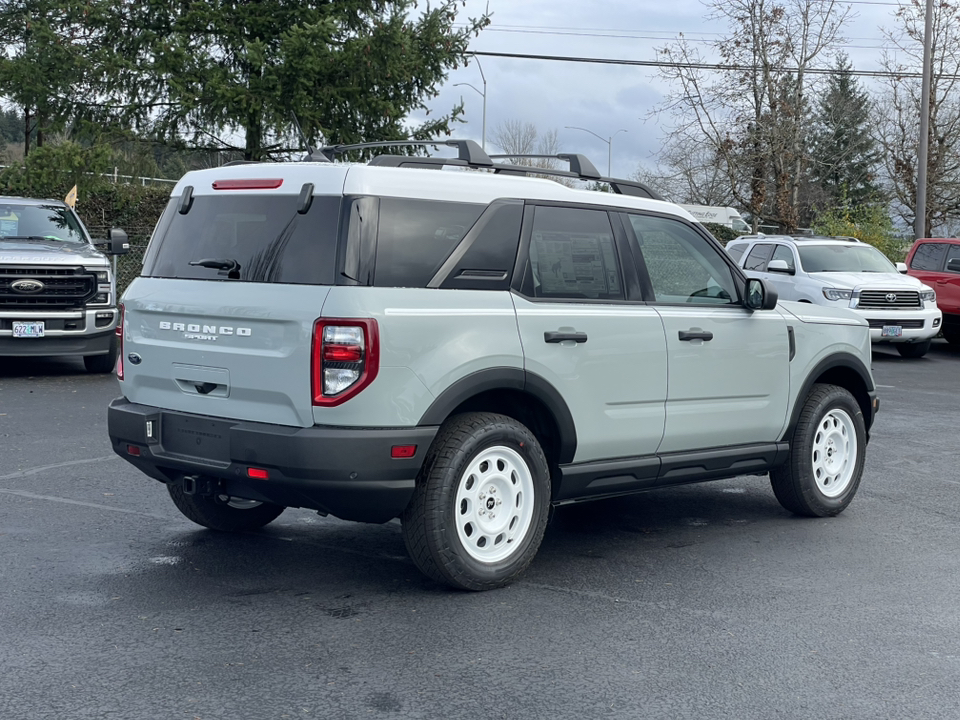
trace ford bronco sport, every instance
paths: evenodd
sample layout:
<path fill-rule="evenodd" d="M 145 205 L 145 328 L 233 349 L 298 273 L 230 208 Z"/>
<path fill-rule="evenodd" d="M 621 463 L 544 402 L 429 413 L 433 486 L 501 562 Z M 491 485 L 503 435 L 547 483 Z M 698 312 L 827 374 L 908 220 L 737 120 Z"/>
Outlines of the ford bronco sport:
<path fill-rule="evenodd" d="M 124 294 L 119 375 L 122 394 L 108 409 L 109 433 L 115 452 L 165 485 L 178 509 L 201 526 L 226 531 L 252 530 L 273 521 L 286 507 L 308 508 L 349 520 L 382 523 L 400 516 L 405 543 L 415 564 L 431 578 L 458 588 L 480 590 L 502 586 L 524 571 L 539 548 L 551 506 L 706 480 L 769 472 L 775 496 L 790 512 L 822 518 L 845 510 L 860 484 L 868 431 L 878 405 L 871 373 L 869 325 L 848 310 L 778 302 L 774 289 L 760 279 L 749 280 L 711 236 L 687 213 L 636 182 L 603 178 L 584 156 L 563 155 L 571 170 L 532 171 L 608 183 L 614 193 L 572 189 L 547 179 L 523 177 L 532 168 L 497 163 L 471 141 L 436 141 L 459 149 L 456 159 L 381 155 L 366 165 L 329 162 L 350 147 L 325 148 L 308 163 L 246 164 L 188 173 L 175 187 L 150 243 L 141 274 Z"/>

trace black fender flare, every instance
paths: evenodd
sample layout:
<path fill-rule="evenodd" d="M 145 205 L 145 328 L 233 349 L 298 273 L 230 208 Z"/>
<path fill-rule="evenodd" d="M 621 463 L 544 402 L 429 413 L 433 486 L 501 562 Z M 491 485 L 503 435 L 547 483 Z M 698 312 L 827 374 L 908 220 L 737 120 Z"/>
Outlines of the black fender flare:
<path fill-rule="evenodd" d="M 870 372 L 859 357 L 849 353 L 836 353 L 822 360 L 810 371 L 800 387 L 787 429 L 783 436 L 783 440 L 790 440 L 799 421 L 805 399 L 818 378 L 824 373 L 835 368 L 842 368 L 854 371 L 863 381 L 868 399 L 866 408 L 861 402 L 867 431 L 871 428 L 874 417 L 874 399 L 876 395 L 876 389 Z"/>
<path fill-rule="evenodd" d="M 558 462 L 562 464 L 572 462 L 576 451 L 577 443 L 576 427 L 570 410 L 559 391 L 549 382 L 537 374 L 518 368 L 497 367 L 481 370 L 470 374 L 453 383 L 436 398 L 419 421 L 419 426 L 436 426 L 442 424 L 457 407 L 472 397 L 487 391 L 504 389 L 524 392 L 538 399 L 552 415 L 560 434 L 558 439 L 559 455 Z"/>

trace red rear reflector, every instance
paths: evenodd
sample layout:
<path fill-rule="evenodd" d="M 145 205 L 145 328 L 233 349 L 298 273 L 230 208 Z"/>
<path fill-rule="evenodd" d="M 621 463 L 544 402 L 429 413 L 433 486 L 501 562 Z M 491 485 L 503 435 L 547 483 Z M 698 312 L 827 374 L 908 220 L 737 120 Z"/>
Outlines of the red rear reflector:
<path fill-rule="evenodd" d="M 323 349 L 323 360 L 335 362 L 360 362 L 363 358 L 363 347 L 356 345 L 346 345 L 324 344 Z"/>
<path fill-rule="evenodd" d="M 417 449 L 417 445 L 399 445 L 397 446 L 392 446 L 391 451 L 391 458 L 412 458 L 415 454 Z"/>
<path fill-rule="evenodd" d="M 214 190 L 234 190 L 257 189 L 275 189 L 280 187 L 283 182 L 283 178 L 248 178 L 246 179 L 233 179 L 213 181 L 212 185 Z"/>
<path fill-rule="evenodd" d="M 259 468 L 249 467 L 251 468 L 247 468 L 247 473 L 248 477 L 256 479 L 268 479 L 269 475 L 267 470 Z"/>
<path fill-rule="evenodd" d="M 141 451 L 139 447 L 132 445 L 128 445 L 127 450 L 128 454 L 132 456 L 141 456 Z"/>

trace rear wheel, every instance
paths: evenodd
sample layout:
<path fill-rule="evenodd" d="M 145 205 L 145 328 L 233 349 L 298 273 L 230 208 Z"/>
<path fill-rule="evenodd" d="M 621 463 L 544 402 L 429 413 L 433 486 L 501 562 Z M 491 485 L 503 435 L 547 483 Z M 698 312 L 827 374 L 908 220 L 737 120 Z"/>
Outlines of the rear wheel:
<path fill-rule="evenodd" d="M 850 392 L 836 385 L 816 384 L 805 401 L 791 441 L 790 457 L 786 463 L 770 472 L 771 482 L 776 497 L 784 508 L 796 514 L 814 517 L 825 517 L 839 514 L 850 504 L 859 487 L 864 463 L 866 439 L 866 430 L 862 411 Z"/>
<path fill-rule="evenodd" d="M 928 352 L 931 345 L 931 339 L 924 340 L 926 341 L 911 343 L 897 343 L 896 348 L 900 355 L 905 358 L 918 358 L 922 357 Z"/>
<path fill-rule="evenodd" d="M 240 532 L 258 529 L 273 521 L 286 509 L 277 505 L 223 495 L 211 496 L 189 495 L 184 492 L 181 483 L 169 483 L 167 487 L 174 504 L 190 520 L 202 526 L 215 530 L 227 532 Z"/>
<path fill-rule="evenodd" d="M 436 581 L 464 590 L 487 590 L 508 584 L 530 564 L 540 545 L 549 513 L 550 479 L 547 461 L 537 440 L 525 426 L 510 417 L 491 413 L 470 413 L 452 417 L 441 429 L 428 454 L 413 498 L 403 516 L 403 535 L 409 554 L 420 570 Z"/>

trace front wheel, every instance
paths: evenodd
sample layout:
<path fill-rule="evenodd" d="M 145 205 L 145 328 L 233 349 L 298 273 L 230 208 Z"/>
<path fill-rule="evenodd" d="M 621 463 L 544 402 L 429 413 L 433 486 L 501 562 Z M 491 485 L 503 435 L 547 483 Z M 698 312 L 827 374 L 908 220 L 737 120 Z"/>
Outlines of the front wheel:
<path fill-rule="evenodd" d="M 86 371 L 92 373 L 109 373 L 113 371 L 117 362 L 118 348 L 115 336 L 111 341 L 109 353 L 101 355 L 84 356 L 83 360 Z"/>
<path fill-rule="evenodd" d="M 771 482 L 775 494 L 782 507 L 796 514 L 813 517 L 836 516 L 850 504 L 859 486 L 864 464 L 866 440 L 866 427 L 861 409 L 849 391 L 836 385 L 816 384 L 805 401 L 791 441 L 790 455 L 786 463 L 770 472 Z"/>
<path fill-rule="evenodd" d="M 927 354 L 931 345 L 931 339 L 924 340 L 926 341 L 911 343 L 897 343 L 896 348 L 900 355 L 905 358 L 920 358 Z"/>
<path fill-rule="evenodd" d="M 402 518 L 404 540 L 410 556 L 421 571 L 436 581 L 464 590 L 488 590 L 508 584 L 530 564 L 540 545 L 548 517 L 551 484 L 547 461 L 537 440 L 525 426 L 510 417 L 491 413 L 469 413 L 453 417 L 444 424 L 429 451 L 412 500 Z"/>
<path fill-rule="evenodd" d="M 286 509 L 282 506 L 227 496 L 228 495 L 208 496 L 185 493 L 180 483 L 168 483 L 167 488 L 172 500 L 183 515 L 199 525 L 215 530 L 227 532 L 241 532 L 259 529 L 276 519 Z"/>

